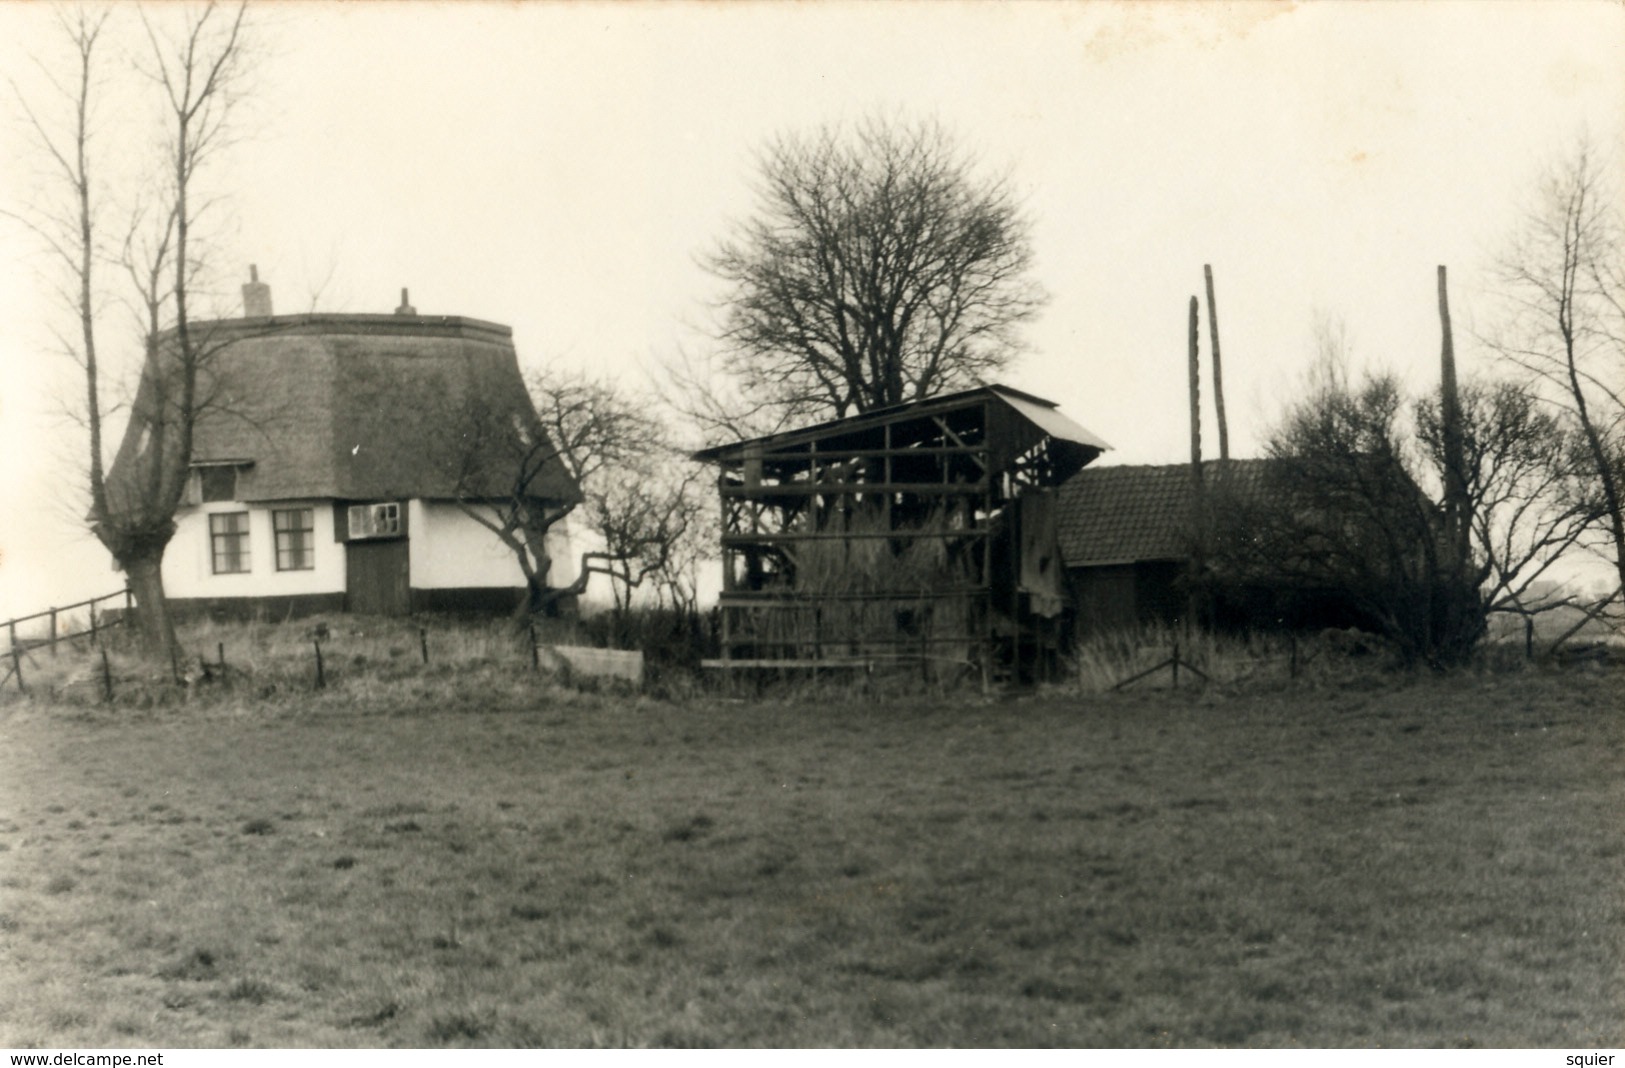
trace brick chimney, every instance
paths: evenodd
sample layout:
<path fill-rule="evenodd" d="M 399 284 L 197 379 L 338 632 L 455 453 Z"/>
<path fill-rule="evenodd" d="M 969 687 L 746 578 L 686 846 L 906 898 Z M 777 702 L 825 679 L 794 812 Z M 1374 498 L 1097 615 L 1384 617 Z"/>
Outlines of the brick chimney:
<path fill-rule="evenodd" d="M 250 281 L 242 286 L 243 304 L 243 313 L 245 318 L 254 318 L 269 317 L 273 315 L 270 287 L 258 280 L 257 265 L 250 265 Z"/>
<path fill-rule="evenodd" d="M 415 316 L 417 313 L 416 309 L 409 303 L 408 289 L 404 286 L 401 291 L 401 304 L 395 309 L 394 314 L 404 316 Z"/>

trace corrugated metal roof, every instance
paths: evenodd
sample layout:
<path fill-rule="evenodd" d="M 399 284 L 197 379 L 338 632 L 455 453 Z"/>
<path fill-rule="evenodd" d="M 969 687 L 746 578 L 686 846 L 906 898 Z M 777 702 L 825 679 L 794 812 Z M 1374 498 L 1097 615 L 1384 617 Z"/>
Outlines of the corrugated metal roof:
<path fill-rule="evenodd" d="M 1190 464 L 1090 467 L 1074 475 L 1059 490 L 1057 529 L 1060 554 L 1068 567 L 1093 566 L 1155 560 L 1181 560 L 1190 556 L 1191 474 Z M 1208 486 L 1221 486 L 1248 499 L 1261 494 L 1266 471 L 1272 460 L 1228 460 L 1221 475 L 1219 461 L 1204 462 L 1204 480 Z"/>
<path fill-rule="evenodd" d="M 1006 386 L 994 384 L 926 398 L 760 437 L 710 447 L 691 454 L 693 459 L 708 462 L 740 458 L 746 449 L 762 448 L 769 451 L 836 434 L 843 434 L 909 417 L 922 410 L 943 411 L 980 402 L 990 395 L 1002 402 L 1050 436 L 1101 451 L 1111 449 L 1110 445 L 1059 411 L 1054 403 Z"/>
<path fill-rule="evenodd" d="M 988 387 L 999 395 L 1003 401 L 1052 437 L 1104 451 L 1112 448 L 1106 442 L 1059 411 L 1058 407 L 1047 402 L 1036 403 L 999 386 Z"/>

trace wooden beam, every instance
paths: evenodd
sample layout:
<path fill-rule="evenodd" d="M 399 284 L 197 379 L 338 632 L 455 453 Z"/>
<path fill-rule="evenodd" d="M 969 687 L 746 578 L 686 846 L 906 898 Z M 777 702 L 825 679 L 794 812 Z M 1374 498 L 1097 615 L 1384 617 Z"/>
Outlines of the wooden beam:
<path fill-rule="evenodd" d="M 754 544 L 770 545 L 806 541 L 881 540 L 987 538 L 988 530 L 980 528 L 953 530 L 912 530 L 904 528 L 888 532 L 855 531 L 851 532 L 811 532 L 768 534 L 724 534 L 721 541 L 724 547 Z"/>
<path fill-rule="evenodd" d="M 955 496 L 970 496 L 980 494 L 985 488 L 981 480 L 975 483 L 909 482 L 896 483 L 890 482 L 863 483 L 859 482 L 804 483 L 800 482 L 756 487 L 729 487 L 721 493 L 724 500 L 768 501 L 776 497 L 787 498 L 801 498 L 820 495 L 847 496 L 870 494 L 877 495 L 900 493 L 928 497 Z"/>
<path fill-rule="evenodd" d="M 852 592 L 804 593 L 769 591 L 729 591 L 719 597 L 719 606 L 771 609 L 803 608 L 826 602 L 911 602 L 977 598 L 986 593 L 983 587 L 976 586 L 907 592 Z"/>

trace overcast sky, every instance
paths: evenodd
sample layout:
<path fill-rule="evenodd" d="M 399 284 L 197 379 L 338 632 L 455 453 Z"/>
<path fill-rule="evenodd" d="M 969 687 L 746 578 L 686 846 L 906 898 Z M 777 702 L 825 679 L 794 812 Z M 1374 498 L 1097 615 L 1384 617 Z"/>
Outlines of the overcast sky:
<path fill-rule="evenodd" d="M 704 350 L 716 289 L 696 259 L 750 209 L 754 152 L 773 135 L 880 112 L 936 118 L 993 174 L 1009 175 L 1032 216 L 1037 276 L 1052 300 L 1027 333 L 1031 348 L 1005 381 L 1048 398 L 1116 447 L 1102 462 L 1176 462 L 1189 454 L 1184 387 L 1186 304 L 1210 262 L 1216 275 L 1233 454 L 1250 456 L 1312 357 L 1317 316 L 1342 320 L 1355 358 L 1426 382 L 1438 360 L 1435 266 L 1449 265 L 1460 355 L 1468 373 L 1487 363 L 1465 332 L 1491 313 L 1486 271 L 1542 171 L 1584 132 L 1618 159 L 1625 129 L 1625 6 L 1612 2 L 1051 3 L 299 3 L 254 7 L 260 51 L 236 144 L 208 180 L 227 196 L 216 217 L 219 313 L 240 314 L 234 287 L 255 262 L 280 311 L 389 312 L 405 285 L 420 313 L 469 315 L 512 325 L 522 361 L 600 369 L 632 381 L 680 348 Z M 104 555 L 77 522 L 71 468 L 56 457 L 79 446 L 51 400 L 74 381 L 52 344 L 48 264 L 24 231 L 0 224 L 0 618 L 118 586 Z M 0 0 L 0 69 L 39 92 L 28 58 L 52 52 L 48 8 Z M 0 207 L 26 206 L 39 189 L 15 105 L 0 109 Z"/>

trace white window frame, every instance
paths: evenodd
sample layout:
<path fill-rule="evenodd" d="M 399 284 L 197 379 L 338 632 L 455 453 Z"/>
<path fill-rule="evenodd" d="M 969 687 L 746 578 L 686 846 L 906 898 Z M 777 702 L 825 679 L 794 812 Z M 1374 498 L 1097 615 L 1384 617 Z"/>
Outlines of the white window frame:
<path fill-rule="evenodd" d="M 401 533 L 401 506 L 399 502 L 384 502 L 372 504 L 350 505 L 347 511 L 347 527 L 349 540 L 399 537 Z"/>
<path fill-rule="evenodd" d="M 211 573 L 215 575 L 248 574 L 252 572 L 251 537 L 252 524 L 251 513 L 245 510 L 212 512 L 208 517 Z M 216 526 L 217 521 L 237 520 L 241 518 L 241 529 L 219 530 Z M 223 546 L 230 544 L 235 552 L 223 552 Z M 222 569 L 222 561 L 239 565 Z"/>
<path fill-rule="evenodd" d="M 315 509 L 311 507 L 272 509 L 273 545 L 275 556 L 275 569 L 280 572 L 315 570 Z M 278 525 L 285 516 L 302 517 L 302 525 L 284 527 Z M 294 535 L 302 535 L 302 544 L 295 544 Z M 285 567 L 284 562 L 285 557 L 290 561 Z"/>

